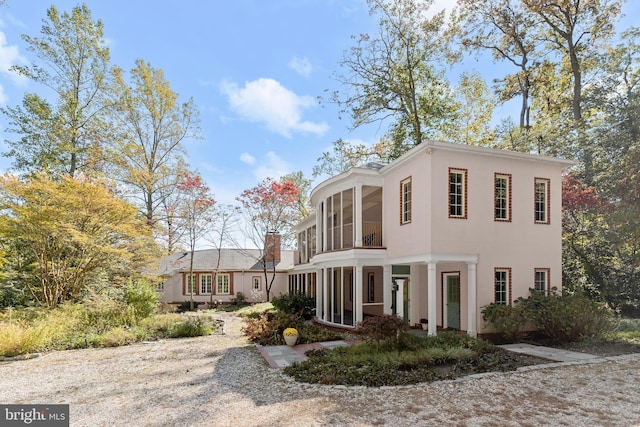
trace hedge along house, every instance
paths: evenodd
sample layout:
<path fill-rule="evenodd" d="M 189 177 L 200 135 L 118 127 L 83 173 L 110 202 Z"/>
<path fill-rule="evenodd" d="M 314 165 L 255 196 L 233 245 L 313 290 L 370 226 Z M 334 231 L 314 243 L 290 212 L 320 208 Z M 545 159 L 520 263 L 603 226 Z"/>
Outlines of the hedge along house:
<path fill-rule="evenodd" d="M 288 272 L 293 266 L 293 251 L 280 249 L 280 236 L 276 234 L 268 234 L 265 240 L 265 251 L 254 249 L 215 249 L 195 251 L 193 255 L 193 274 L 189 276 L 191 256 L 190 252 L 180 252 L 160 259 L 159 275 L 164 278 L 161 291 L 160 301 L 175 304 L 190 300 L 192 291 L 194 302 L 207 303 L 211 301 L 231 303 L 241 292 L 249 302 L 262 302 L 267 300 L 266 289 L 275 269 L 275 277 L 270 290 L 270 298 L 287 293 Z M 266 261 L 267 275 L 265 280 L 262 255 Z"/>
<path fill-rule="evenodd" d="M 297 228 L 298 248 L 289 277 L 289 291 L 315 292 L 317 321 L 337 326 L 353 327 L 366 316 L 396 314 L 412 325 L 428 318 L 428 334 L 435 335 L 438 329 L 462 330 L 472 336 L 489 331 L 481 323 L 481 308 L 491 303 L 512 304 L 515 298 L 528 296 L 530 287 L 546 293 L 554 286 L 561 289 L 561 247 L 562 173 L 575 162 L 547 157 L 430 140 L 414 148 L 388 165 L 370 164 L 365 167 L 356 167 L 321 183 L 311 192 L 311 202 L 316 208 L 316 215 L 300 223 Z"/>

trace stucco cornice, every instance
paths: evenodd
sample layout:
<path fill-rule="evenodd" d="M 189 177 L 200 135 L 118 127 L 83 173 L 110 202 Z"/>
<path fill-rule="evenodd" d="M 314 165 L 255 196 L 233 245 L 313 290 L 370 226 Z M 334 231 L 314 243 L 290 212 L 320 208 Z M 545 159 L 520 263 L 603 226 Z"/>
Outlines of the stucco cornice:
<path fill-rule="evenodd" d="M 556 166 L 562 169 L 570 167 L 578 163 L 573 160 L 562 159 L 553 157 L 491 148 L 474 146 L 449 142 L 429 140 L 413 148 L 391 163 L 380 170 L 380 172 L 383 176 L 401 166 L 407 161 L 421 155 L 430 155 L 439 151 L 459 152 L 470 153 L 475 155 L 496 157 L 549 164 Z"/>

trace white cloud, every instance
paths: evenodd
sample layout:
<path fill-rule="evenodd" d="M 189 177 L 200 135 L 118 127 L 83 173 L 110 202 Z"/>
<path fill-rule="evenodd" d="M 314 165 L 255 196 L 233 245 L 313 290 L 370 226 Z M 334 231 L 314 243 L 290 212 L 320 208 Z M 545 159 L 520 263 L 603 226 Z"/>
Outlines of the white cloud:
<path fill-rule="evenodd" d="M 240 156 L 240 160 L 244 163 L 250 165 L 254 164 L 256 160 L 255 157 L 250 154 L 246 152 L 243 152 Z"/>
<path fill-rule="evenodd" d="M 312 73 L 313 69 L 312 65 L 309 59 L 305 57 L 303 58 L 293 57 L 288 65 L 289 67 L 301 75 L 305 77 L 309 77 Z"/>
<path fill-rule="evenodd" d="M 21 56 L 16 45 L 8 45 L 4 32 L 0 31 L 0 72 L 7 76 L 16 84 L 22 86 L 26 85 L 28 80 L 27 78 L 16 73 L 10 70 L 10 66 L 18 64 L 26 64 L 27 60 Z"/>
<path fill-rule="evenodd" d="M 255 177 L 259 181 L 269 177 L 276 179 L 278 179 L 284 175 L 288 174 L 292 169 L 290 164 L 271 151 L 270 151 L 259 161 L 260 165 L 253 171 Z"/>
<path fill-rule="evenodd" d="M 0 86 L 0 105 L 5 105 L 7 101 L 7 98 L 4 92 L 4 88 L 1 84 Z"/>
<path fill-rule="evenodd" d="M 291 137 L 291 132 L 301 132 L 322 135 L 330 128 L 326 122 L 316 123 L 302 120 L 302 113 L 304 109 L 313 107 L 317 104 L 312 96 L 300 96 L 282 86 L 278 81 L 267 78 L 261 78 L 250 82 L 246 82 L 242 89 L 236 83 L 225 81 L 221 86 L 221 92 L 227 96 L 231 109 L 245 120 L 264 123 L 268 129 L 286 137 Z"/>

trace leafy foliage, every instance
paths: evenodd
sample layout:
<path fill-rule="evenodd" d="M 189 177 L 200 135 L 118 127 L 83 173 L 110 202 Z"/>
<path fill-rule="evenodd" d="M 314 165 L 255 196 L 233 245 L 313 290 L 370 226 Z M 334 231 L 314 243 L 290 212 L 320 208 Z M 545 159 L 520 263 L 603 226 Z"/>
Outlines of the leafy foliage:
<path fill-rule="evenodd" d="M 186 317 L 176 314 L 149 316 L 137 322 L 134 309 L 118 299 L 99 297 L 81 304 L 63 304 L 55 309 L 33 309 L 11 310 L 4 314 L 0 313 L 0 356 L 9 356 L 46 351 L 93 347 L 118 346 L 146 340 L 165 338 L 190 337 L 209 334 L 222 328 L 217 322 L 201 317 Z"/>
<path fill-rule="evenodd" d="M 317 325 L 302 321 L 298 316 L 284 313 L 279 311 L 274 312 L 270 311 L 265 311 L 258 317 L 245 317 L 246 326 L 242 328 L 242 332 L 246 335 L 249 340 L 260 345 L 284 345 L 283 333 L 286 328 L 295 328 L 299 331 L 298 343 L 303 344 L 324 341 L 329 341 L 343 339 L 342 335 L 328 330 Z"/>
<path fill-rule="evenodd" d="M 403 334 L 404 338 L 400 341 L 394 337 L 375 343 L 367 341 L 357 345 L 332 349 L 313 350 L 306 352 L 308 360 L 285 368 L 284 372 L 299 381 L 312 383 L 375 387 L 412 384 L 452 378 L 473 373 L 500 370 L 513 370 L 528 363 L 511 354 L 497 348 L 488 343 L 463 335 L 446 333 L 433 337 L 422 338 L 409 334 Z"/>
<path fill-rule="evenodd" d="M 28 49 L 38 58 L 29 65 L 11 67 L 19 74 L 54 91 L 54 102 L 50 103 L 37 94 L 29 93 L 25 95 L 21 106 L 1 109 L 10 121 L 10 132 L 18 135 L 18 140 L 7 142 L 11 150 L 6 154 L 13 159 L 13 165 L 16 169 L 30 173 L 48 172 L 56 176 L 74 176 L 77 171 L 90 175 L 103 172 L 105 144 L 111 135 L 104 131 L 109 129 L 106 113 L 109 105 L 107 97 L 110 89 L 109 68 L 109 50 L 103 36 L 103 26 L 100 20 L 94 21 L 87 5 L 78 5 L 69 12 L 61 12 L 54 6 L 49 7 L 38 38 L 23 34 Z"/>
<path fill-rule="evenodd" d="M 360 334 L 371 340 L 381 341 L 389 338 L 396 337 L 400 334 L 407 331 L 409 327 L 400 317 L 393 315 L 384 315 L 382 316 L 371 316 L 366 318 L 357 325 L 356 331 Z"/>
<path fill-rule="evenodd" d="M 309 320 L 314 316 L 315 310 L 315 303 L 316 305 L 315 297 L 300 293 L 293 293 L 291 294 L 285 294 L 273 298 L 271 302 L 277 310 L 283 313 L 294 315 L 304 320 Z"/>
<path fill-rule="evenodd" d="M 143 280 L 137 280 L 135 281 L 131 281 L 126 285 L 124 293 L 124 300 L 129 306 L 133 308 L 136 319 L 143 319 L 150 316 L 156 312 L 159 296 L 158 294 L 149 281 Z"/>
<path fill-rule="evenodd" d="M 554 292 L 549 295 L 533 291 L 528 298 L 519 298 L 515 301 L 514 306 L 491 304 L 482 309 L 483 319 L 493 327 L 498 334 L 510 341 L 521 339 L 525 328 L 533 329 L 539 335 L 550 340 L 560 342 L 571 342 L 589 339 L 600 339 L 613 329 L 612 311 L 603 305 L 581 294 L 569 294 L 559 295 Z"/>
<path fill-rule="evenodd" d="M 81 300 L 88 289 L 103 284 L 107 280 L 114 284 L 123 284 L 133 271 L 141 268 L 149 259 L 155 246 L 145 225 L 139 220 L 133 207 L 113 197 L 104 184 L 66 177 L 54 182 L 39 174 L 25 182 L 6 174 L 0 180 L 0 192 L 2 196 L 0 224 L 0 234 L 11 256 L 22 259 L 22 264 L 31 268 L 17 267 L 9 279 L 28 289 L 31 296 L 36 302 L 53 307 L 64 301 Z"/>

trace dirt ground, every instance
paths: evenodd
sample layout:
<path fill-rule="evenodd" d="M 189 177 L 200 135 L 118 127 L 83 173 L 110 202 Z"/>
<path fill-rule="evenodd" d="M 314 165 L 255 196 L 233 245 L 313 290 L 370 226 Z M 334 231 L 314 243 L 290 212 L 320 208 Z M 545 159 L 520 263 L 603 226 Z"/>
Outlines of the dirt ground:
<path fill-rule="evenodd" d="M 549 367 L 509 373 L 499 373 L 411 386 L 375 388 L 313 385 L 296 383 L 279 370 L 270 368 L 254 346 L 239 333 L 241 322 L 229 315 L 224 335 L 162 341 L 114 348 L 53 352 L 34 359 L 0 362 L 0 403 L 69 404 L 71 426 L 412 426 L 450 425 L 467 426 L 640 426 L 640 355 L 623 356 L 601 363 Z"/>

